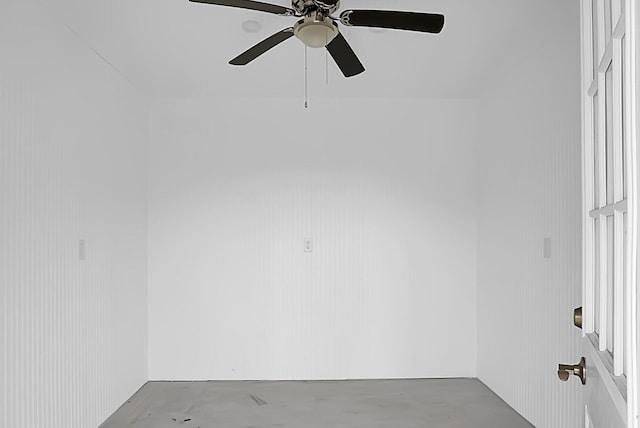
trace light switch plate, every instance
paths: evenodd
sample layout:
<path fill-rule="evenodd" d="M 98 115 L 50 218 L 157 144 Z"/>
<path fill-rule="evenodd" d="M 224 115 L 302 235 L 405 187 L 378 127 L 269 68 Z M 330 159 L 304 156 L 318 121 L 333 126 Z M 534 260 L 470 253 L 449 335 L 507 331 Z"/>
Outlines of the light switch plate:
<path fill-rule="evenodd" d="M 544 238 L 543 247 L 543 255 L 545 259 L 551 259 L 552 257 L 552 239 L 550 238 Z"/>
<path fill-rule="evenodd" d="M 78 243 L 78 256 L 80 261 L 84 261 L 86 258 L 86 244 L 84 239 L 80 239 Z"/>

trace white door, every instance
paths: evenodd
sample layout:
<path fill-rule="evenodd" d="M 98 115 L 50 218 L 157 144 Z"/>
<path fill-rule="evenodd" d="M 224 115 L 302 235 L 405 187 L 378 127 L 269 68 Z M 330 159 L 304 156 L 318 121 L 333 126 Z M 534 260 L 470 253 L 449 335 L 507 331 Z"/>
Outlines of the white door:
<path fill-rule="evenodd" d="M 635 0 L 581 0 L 582 4 L 583 96 L 583 279 L 583 302 L 582 317 L 583 349 L 586 366 L 585 384 L 583 391 L 586 428 L 638 427 L 637 417 L 636 288 L 636 241 L 635 185 L 636 181 L 634 91 L 633 62 L 635 58 L 633 50 Z M 559 376 L 564 371 L 570 372 L 567 367 L 559 367 Z M 581 374 L 578 367 L 572 374 Z"/>

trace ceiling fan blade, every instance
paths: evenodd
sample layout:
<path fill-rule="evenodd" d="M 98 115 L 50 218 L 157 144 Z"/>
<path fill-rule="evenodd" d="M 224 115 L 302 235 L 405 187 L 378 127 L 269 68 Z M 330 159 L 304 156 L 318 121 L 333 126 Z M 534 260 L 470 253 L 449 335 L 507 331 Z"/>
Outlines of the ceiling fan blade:
<path fill-rule="evenodd" d="M 340 15 L 340 20 L 345 26 L 366 27 L 373 27 L 395 29 L 433 33 L 440 33 L 444 27 L 445 19 L 444 15 L 438 14 L 392 11 L 370 10 L 346 10 Z"/>
<path fill-rule="evenodd" d="M 338 34 L 326 47 L 328 51 L 340 69 L 343 73 L 345 77 L 353 77 L 365 71 L 364 67 L 347 41 L 341 33 Z"/>
<path fill-rule="evenodd" d="M 294 35 L 293 29 L 292 27 L 283 30 L 273 35 L 254 46 L 229 62 L 230 64 L 240 66 L 246 65 L 271 49 L 290 38 Z"/>
<path fill-rule="evenodd" d="M 191 2 L 208 4 L 232 7 L 247 9 L 280 15 L 287 16 L 295 16 L 296 12 L 292 9 L 277 5 L 250 0 L 190 0 Z"/>

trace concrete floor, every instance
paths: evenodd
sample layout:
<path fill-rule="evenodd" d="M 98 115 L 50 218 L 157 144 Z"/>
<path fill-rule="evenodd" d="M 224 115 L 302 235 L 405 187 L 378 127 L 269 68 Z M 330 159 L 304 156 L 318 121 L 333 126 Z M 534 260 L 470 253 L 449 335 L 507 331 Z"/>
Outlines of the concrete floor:
<path fill-rule="evenodd" d="M 392 428 L 413 427 L 436 428 L 526 428 L 533 427 L 477 379 L 448 379 L 444 380 L 413 380 L 290 382 L 149 382 L 99 428 L 174 428 L 179 426 L 197 428 L 244 428 L 273 427 L 296 428 L 381 427 Z"/>

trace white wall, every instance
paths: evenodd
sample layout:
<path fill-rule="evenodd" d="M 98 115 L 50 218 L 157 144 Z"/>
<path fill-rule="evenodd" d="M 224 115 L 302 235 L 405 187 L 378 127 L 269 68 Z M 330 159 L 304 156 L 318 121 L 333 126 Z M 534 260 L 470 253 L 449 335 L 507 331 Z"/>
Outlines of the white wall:
<path fill-rule="evenodd" d="M 4 0 L 0 8 L 0 426 L 8 428 L 95 428 L 147 380 L 146 280 L 146 106 L 123 79 L 97 57 L 42 5 Z M 79 261 L 79 239 L 86 240 L 86 260 Z"/>
<path fill-rule="evenodd" d="M 474 182 L 475 103 L 470 101 L 359 99 L 314 100 L 306 112 L 300 99 L 220 99 L 159 102 L 152 108 L 149 195 L 149 257 L 150 379 L 297 379 L 447 377 L 476 376 L 476 240 Z M 314 253 L 303 253 L 303 239 L 313 238 Z"/>
<path fill-rule="evenodd" d="M 580 331 L 572 326 L 572 309 L 581 305 L 581 193 L 579 19 L 578 2 L 537 2 L 530 12 L 523 15 L 518 32 L 504 49 L 504 62 L 496 64 L 494 76 L 480 103 L 481 140 L 479 144 L 478 247 L 478 377 L 537 427 L 578 427 L 582 422 L 580 402 L 582 392 L 579 382 L 561 383 L 556 374 L 558 363 L 576 364 L 581 357 Z M 551 238 L 551 259 L 543 258 L 544 238 Z"/>

